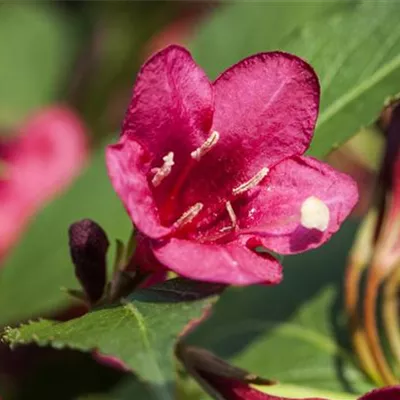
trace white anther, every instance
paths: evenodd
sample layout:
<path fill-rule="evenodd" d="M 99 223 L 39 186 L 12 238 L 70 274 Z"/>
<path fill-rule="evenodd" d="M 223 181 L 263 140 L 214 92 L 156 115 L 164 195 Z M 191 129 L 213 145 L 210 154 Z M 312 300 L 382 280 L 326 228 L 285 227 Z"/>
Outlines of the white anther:
<path fill-rule="evenodd" d="M 203 207 L 203 203 L 196 203 L 195 205 L 191 206 L 188 210 L 184 212 L 181 216 L 174 224 L 175 228 L 181 227 L 189 223 L 199 214 Z"/>
<path fill-rule="evenodd" d="M 326 230 L 329 224 L 330 216 L 330 212 L 328 207 L 323 201 L 318 198 L 314 196 L 310 196 L 302 203 L 301 208 L 301 225 L 308 229 L 316 229 L 322 232 Z"/>
<path fill-rule="evenodd" d="M 253 177 L 248 181 L 244 183 L 233 189 L 232 194 L 236 196 L 236 195 L 241 194 L 251 189 L 259 184 L 265 177 L 269 172 L 269 169 L 266 167 L 264 167 Z"/>
<path fill-rule="evenodd" d="M 164 163 L 161 167 L 157 168 L 153 168 L 150 172 L 155 173 L 154 177 L 152 179 L 152 183 L 154 187 L 157 187 L 170 173 L 174 164 L 174 159 L 173 161 L 174 153 L 170 152 L 165 156 L 163 158 Z"/>
<path fill-rule="evenodd" d="M 198 161 L 213 148 L 218 141 L 219 139 L 219 134 L 217 131 L 213 131 L 206 141 L 198 148 L 192 152 L 191 151 L 191 156 L 194 160 Z"/>

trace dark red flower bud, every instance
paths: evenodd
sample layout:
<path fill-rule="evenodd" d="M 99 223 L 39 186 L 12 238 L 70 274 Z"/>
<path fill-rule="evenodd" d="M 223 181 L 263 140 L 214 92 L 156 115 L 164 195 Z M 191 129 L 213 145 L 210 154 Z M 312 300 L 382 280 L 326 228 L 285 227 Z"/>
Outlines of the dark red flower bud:
<path fill-rule="evenodd" d="M 381 169 L 381 178 L 385 186 L 384 190 L 392 190 L 396 188 L 396 181 L 399 171 L 399 167 L 400 139 L 400 103 L 398 102 L 393 104 L 390 110 L 390 116 L 386 117 L 387 119 L 384 132 L 386 136 L 387 142 L 385 153 Z"/>
<path fill-rule="evenodd" d="M 97 302 L 102 296 L 106 282 L 106 255 L 109 243 L 106 233 L 98 224 L 91 220 L 85 219 L 72 224 L 69 229 L 69 241 L 71 257 L 75 266 L 75 273 L 86 293 L 88 298 L 92 304 Z"/>
<path fill-rule="evenodd" d="M 226 362 L 207 350 L 200 348 L 186 345 L 181 342 L 176 346 L 176 354 L 187 370 L 206 392 L 214 398 L 230 400 L 280 400 L 277 398 L 263 393 L 251 387 L 250 384 L 267 385 L 275 385 L 275 381 L 260 377 L 245 370 L 234 366 Z M 285 398 L 281 400 L 291 400 Z M 307 399 L 310 400 L 319 400 L 317 399 Z"/>

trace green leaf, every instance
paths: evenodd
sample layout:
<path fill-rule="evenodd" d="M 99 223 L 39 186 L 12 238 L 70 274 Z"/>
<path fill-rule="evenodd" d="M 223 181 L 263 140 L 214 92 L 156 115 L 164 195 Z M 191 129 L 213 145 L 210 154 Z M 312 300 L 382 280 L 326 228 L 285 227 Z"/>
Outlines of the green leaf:
<path fill-rule="evenodd" d="M 400 10 L 400 3 L 365 0 L 348 2 L 344 1 L 339 6 L 335 3 L 326 5 L 320 4 L 292 2 L 236 3 L 226 6 L 199 30 L 198 36 L 191 45 L 195 58 L 212 76 L 244 57 L 260 51 L 284 50 L 302 57 L 311 63 L 316 70 L 320 79 L 322 92 L 320 113 L 316 133 L 309 153 L 317 157 L 323 157 L 333 148 L 344 142 L 360 129 L 374 121 L 387 97 L 394 95 L 400 91 L 400 28 L 396 21 Z"/>
<path fill-rule="evenodd" d="M 267 378 L 276 379 L 285 385 L 295 385 L 308 390 L 319 390 L 343 393 L 364 393 L 372 387 L 354 364 L 349 343 L 349 337 L 342 305 L 342 281 L 345 262 L 355 229 L 354 225 L 347 223 L 331 241 L 320 249 L 300 255 L 284 258 L 284 280 L 282 284 L 272 287 L 252 287 L 244 289 L 231 289 L 224 294 L 214 309 L 212 317 L 199 327 L 188 339 L 191 344 L 205 347 L 241 367 Z"/>
<path fill-rule="evenodd" d="M 216 286 L 188 281 L 179 277 L 159 285 L 136 292 L 118 304 L 96 309 L 81 317 L 65 322 L 42 320 L 6 330 L 3 339 L 13 347 L 30 343 L 57 348 L 68 348 L 91 352 L 96 349 L 102 354 L 114 356 L 121 360 L 145 381 L 152 383 L 152 391 L 157 390 L 158 398 L 168 399 L 174 377 L 173 347 L 178 336 L 191 320 L 200 318 L 206 307 L 212 305 Z"/>
<path fill-rule="evenodd" d="M 53 5 L 42 3 L 38 4 L 3 2 L 0 6 L 0 59 L 0 126 L 5 127 L 11 127 L 18 122 L 29 112 L 55 100 L 61 90 L 65 79 L 72 65 L 76 42 L 76 37 L 73 33 L 65 14 L 60 13 Z"/>
<path fill-rule="evenodd" d="M 131 224 L 121 203 L 113 190 L 108 178 L 104 158 L 104 147 L 95 154 L 90 166 L 65 194 L 50 204 L 37 216 L 12 253 L 2 266 L 0 270 L 0 325 L 39 315 L 49 314 L 68 304 L 70 298 L 66 293 L 60 290 L 61 287 L 78 287 L 69 253 L 67 232 L 70 224 L 82 218 L 91 218 L 100 224 L 105 230 L 111 240 L 116 238 L 127 239 L 131 229 Z M 112 251 L 108 260 L 112 261 Z"/>
<path fill-rule="evenodd" d="M 189 46 L 197 62 L 206 70 L 210 77 L 215 78 L 225 69 L 236 63 L 241 59 L 258 52 L 278 49 L 287 37 L 303 25 L 319 18 L 325 18 L 335 12 L 350 7 L 350 1 L 343 0 L 326 2 L 294 1 L 274 1 L 269 0 L 262 2 L 233 2 L 218 9 L 197 29 L 195 36 Z"/>

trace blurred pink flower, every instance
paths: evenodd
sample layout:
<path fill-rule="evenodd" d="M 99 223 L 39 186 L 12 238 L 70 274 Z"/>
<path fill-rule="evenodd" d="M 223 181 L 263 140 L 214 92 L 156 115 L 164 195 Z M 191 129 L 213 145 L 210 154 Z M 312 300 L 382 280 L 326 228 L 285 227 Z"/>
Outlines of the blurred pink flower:
<path fill-rule="evenodd" d="M 111 181 L 138 230 L 147 238 L 147 246 L 161 265 L 188 278 L 230 284 L 279 283 L 282 277 L 281 267 L 278 261 L 268 253 L 259 254 L 253 250 L 261 245 L 280 254 L 293 254 L 320 246 L 336 232 L 357 201 L 357 188 L 352 179 L 314 158 L 303 156 L 311 141 L 319 106 L 319 88 L 318 79 L 311 67 L 296 56 L 280 52 L 262 53 L 250 57 L 229 68 L 213 84 L 195 63 L 187 50 L 178 46 L 170 46 L 152 57 L 141 69 L 134 90 L 133 97 L 126 115 L 119 143 L 107 149 L 107 164 Z"/>
<path fill-rule="evenodd" d="M 4 257 L 6 253 L 16 241 L 32 216 L 48 201 L 70 184 L 82 168 L 87 157 L 87 144 L 84 126 L 76 114 L 68 108 L 60 106 L 56 106 L 40 111 L 26 122 L 21 128 L 18 134 L 12 137 L 0 137 L 0 262 Z"/>

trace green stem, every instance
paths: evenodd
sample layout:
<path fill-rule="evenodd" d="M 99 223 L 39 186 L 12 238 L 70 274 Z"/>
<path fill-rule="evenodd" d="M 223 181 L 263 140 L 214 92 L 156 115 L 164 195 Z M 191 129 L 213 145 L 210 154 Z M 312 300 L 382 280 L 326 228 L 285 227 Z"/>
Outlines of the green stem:
<path fill-rule="evenodd" d="M 373 265 L 370 269 L 368 277 L 364 305 L 365 331 L 372 355 L 376 364 L 378 370 L 382 378 L 385 385 L 394 385 L 398 383 L 396 378 L 392 372 L 391 368 L 382 349 L 379 335 L 377 327 L 376 312 L 377 312 L 376 307 L 379 289 L 380 285 L 384 278 L 384 275 L 380 273 L 380 268 L 375 265 Z"/>
<path fill-rule="evenodd" d="M 345 285 L 345 306 L 349 321 L 352 343 L 361 368 L 377 385 L 381 385 L 383 381 L 377 370 L 375 362 L 370 350 L 366 336 L 364 332 L 361 319 L 358 312 L 359 290 L 361 276 L 364 266 L 354 261 L 348 264 L 346 272 Z"/>
<path fill-rule="evenodd" d="M 400 321 L 398 309 L 398 291 L 400 284 L 400 269 L 396 267 L 387 280 L 384 287 L 383 310 L 383 320 L 384 326 L 388 339 L 390 347 L 393 353 L 398 366 L 400 368 Z"/>
<path fill-rule="evenodd" d="M 359 314 L 359 290 L 362 274 L 366 268 L 371 258 L 374 231 L 377 219 L 376 211 L 371 210 L 364 220 L 359 230 L 351 252 L 345 275 L 345 281 L 344 285 L 345 295 L 345 308 L 348 317 L 353 347 L 358 359 L 361 368 L 377 385 L 381 385 L 383 381 L 377 370 L 377 367 L 371 353 L 365 333 L 363 328 L 362 319 Z"/>

